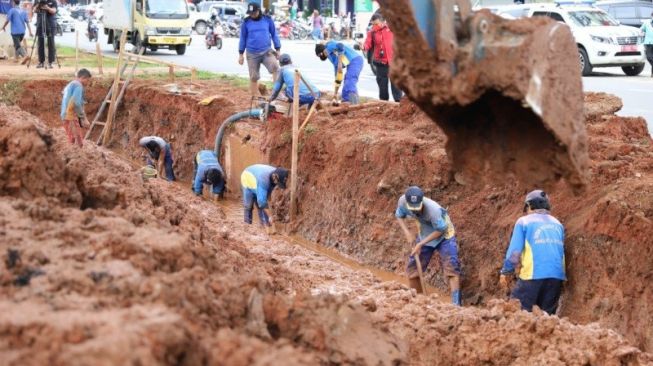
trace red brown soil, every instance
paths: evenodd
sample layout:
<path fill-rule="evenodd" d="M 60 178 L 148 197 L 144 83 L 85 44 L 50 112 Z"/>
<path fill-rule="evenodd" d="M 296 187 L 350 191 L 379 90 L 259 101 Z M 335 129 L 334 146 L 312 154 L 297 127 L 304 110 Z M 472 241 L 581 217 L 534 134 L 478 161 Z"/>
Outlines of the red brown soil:
<path fill-rule="evenodd" d="M 178 111 L 194 111 L 197 99 L 153 93 L 146 100 L 139 91 L 120 113 L 112 145 L 121 154 L 87 143 L 81 150 L 67 144 L 56 120 L 56 105 L 46 98 L 59 92 L 64 83 L 57 82 L 56 91 L 36 88 L 52 108 L 40 112 L 54 128 L 17 108 L 0 107 L 1 150 L 0 201 L 0 251 L 5 262 L 0 275 L 0 358 L 7 364 L 265 364 L 301 365 L 310 364 L 438 365 L 461 364 L 651 364 L 652 356 L 639 350 L 642 344 L 627 331 L 631 344 L 616 332 L 594 325 L 584 326 L 538 312 L 521 312 L 515 303 L 485 299 L 495 293 L 494 274 L 498 270 L 501 244 L 486 241 L 483 253 L 474 254 L 472 234 L 505 230 L 518 215 L 517 199 L 508 193 L 523 190 L 514 186 L 493 198 L 512 216 L 503 223 L 489 222 L 483 214 L 497 211 L 488 201 L 462 212 L 463 193 L 483 195 L 457 183 L 444 165 L 435 169 L 433 161 L 444 156 L 444 137 L 412 104 L 349 114 L 337 124 L 321 119 L 310 128 L 303 143 L 300 172 L 302 222 L 298 229 L 309 237 L 319 234 L 322 245 L 339 243 L 339 249 L 379 266 L 401 268 L 405 249 L 392 229 L 392 205 L 406 184 L 398 179 L 423 176 L 422 171 L 440 172 L 428 194 L 450 192 L 452 216 L 461 234 L 468 292 L 477 291 L 480 307 L 455 308 L 438 295 L 420 296 L 397 282 L 381 282 L 369 273 L 351 269 L 289 242 L 284 236 L 267 237 L 258 227 L 241 224 L 240 210 L 224 209 L 192 194 L 186 185 L 155 180 L 143 182 L 137 169 L 121 155 L 138 156 L 136 132 L 164 112 L 151 110 L 144 116 L 136 114 L 151 101 L 167 112 L 171 107 L 156 100 L 174 101 Z M 205 144 L 219 117 L 199 124 L 194 116 L 185 123 L 172 117 L 172 126 L 154 126 L 175 135 L 178 161 L 192 159 L 195 146 Z M 288 144 L 280 137 L 288 123 L 271 123 L 268 147 L 276 162 Z M 637 122 L 606 129 L 616 137 L 628 135 L 644 144 Z M 633 223 L 623 222 L 617 227 L 601 218 L 595 222 L 607 233 Z M 607 281 L 626 270 L 616 263 L 612 275 L 593 269 Z M 606 282 L 600 296 L 611 299 L 616 286 Z M 575 241 L 570 248 L 598 245 L 590 234 L 585 242 Z M 37 104 L 25 102 L 30 94 L 26 86 L 22 103 L 32 111 Z M 627 302 L 630 284 L 618 283 Z M 646 256 L 639 247 L 642 255 L 629 261 L 644 265 Z M 478 215 L 463 224 L 462 213 Z M 118 140 L 127 133 L 129 142 L 121 146 Z M 43 172 L 32 172 L 37 167 L 57 167 Z M 609 321 L 615 313 L 607 310 L 602 315 Z M 477 283 L 490 273 L 482 290 Z M 624 169 L 619 175 L 626 180 L 630 171 Z M 472 261 L 484 257 L 489 262 L 476 264 Z M 605 244 L 606 261 L 613 254 Z M 414 125 L 400 120 L 405 118 L 415 118 Z M 47 173 L 48 185 L 38 182 Z M 613 309 L 629 304 L 612 302 Z M 186 178 L 189 169 L 178 166 Z M 90 91 L 91 98 L 104 94 Z M 552 193 L 556 204 L 559 192 Z"/>
<path fill-rule="evenodd" d="M 457 230 L 463 270 L 463 297 L 466 304 L 483 304 L 494 298 L 503 296 L 498 286 L 498 275 L 514 222 L 520 217 L 525 194 L 536 187 L 515 180 L 510 184 L 477 185 L 472 183 L 482 178 L 454 172 L 446 156 L 444 134 L 409 101 L 397 107 L 378 107 L 350 113 L 331 121 L 323 115 L 312 122 L 312 132 L 302 138 L 299 168 L 299 217 L 298 232 L 309 239 L 352 256 L 360 261 L 401 273 L 405 265 L 408 248 L 393 217 L 397 199 L 409 185 L 419 185 L 431 197 L 448 209 Z M 603 94 L 587 94 L 586 123 L 589 134 L 591 183 L 583 194 L 576 194 L 563 182 L 550 189 L 554 213 L 565 225 L 567 234 L 566 247 L 568 281 L 565 286 L 560 315 L 580 323 L 595 322 L 624 334 L 636 346 L 648 351 L 653 350 L 653 318 L 649 311 L 653 296 L 649 283 L 653 272 L 653 241 L 653 144 L 643 119 L 614 116 L 620 102 L 618 98 Z M 281 137 L 291 128 L 288 122 L 268 129 L 268 148 L 273 164 L 290 165 L 290 144 Z M 427 269 L 428 281 L 447 289 L 436 262 Z"/>
<path fill-rule="evenodd" d="M 456 35 L 457 45 L 450 48 L 447 40 L 437 39 L 438 53 L 431 49 L 426 39 L 420 35 L 409 0 L 380 0 L 381 5 L 395 36 L 395 53 L 392 70 L 393 79 L 421 109 L 435 121 L 449 138 L 445 147 L 453 162 L 451 169 L 480 177 L 474 180 L 481 183 L 510 182 L 515 174 L 523 182 L 548 188 L 564 177 L 573 188 L 578 189 L 586 182 L 588 162 L 586 134 L 582 120 L 582 85 L 576 57 L 577 47 L 569 28 L 545 17 L 514 20 L 508 21 L 487 11 L 474 12 L 468 19 L 462 20 Z M 437 25 L 446 30 L 447 23 Z"/>

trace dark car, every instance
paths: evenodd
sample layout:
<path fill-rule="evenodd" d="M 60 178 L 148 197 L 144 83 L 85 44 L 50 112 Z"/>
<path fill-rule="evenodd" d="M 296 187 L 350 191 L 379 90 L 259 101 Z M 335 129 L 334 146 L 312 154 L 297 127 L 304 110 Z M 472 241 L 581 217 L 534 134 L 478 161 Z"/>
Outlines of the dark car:
<path fill-rule="evenodd" d="M 653 3 L 649 1 L 601 1 L 594 4 L 596 6 L 604 10 L 623 25 L 631 26 L 639 28 L 642 24 L 643 21 L 650 20 L 653 12 Z"/>

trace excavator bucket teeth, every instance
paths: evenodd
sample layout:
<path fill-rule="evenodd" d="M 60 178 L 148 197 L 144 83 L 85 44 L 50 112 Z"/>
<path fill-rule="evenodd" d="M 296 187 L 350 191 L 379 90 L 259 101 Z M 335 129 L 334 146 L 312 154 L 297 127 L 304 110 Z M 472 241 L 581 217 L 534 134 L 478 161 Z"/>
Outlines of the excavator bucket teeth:
<path fill-rule="evenodd" d="M 583 111 L 583 93 L 576 44 L 568 27 L 551 19 L 537 18 L 506 20 L 485 10 L 461 15 L 457 13 L 456 19 L 438 19 L 436 12 L 443 6 L 438 0 L 381 0 L 381 9 L 395 35 L 395 49 L 391 77 L 414 102 L 439 125 L 448 137 L 446 148 L 455 171 L 461 171 L 468 181 L 500 180 L 511 181 L 516 178 L 525 185 L 546 187 L 563 178 L 575 189 L 581 189 L 587 181 L 588 157 Z M 452 12 L 440 11 L 445 17 Z M 452 27 L 456 38 L 451 41 Z"/>

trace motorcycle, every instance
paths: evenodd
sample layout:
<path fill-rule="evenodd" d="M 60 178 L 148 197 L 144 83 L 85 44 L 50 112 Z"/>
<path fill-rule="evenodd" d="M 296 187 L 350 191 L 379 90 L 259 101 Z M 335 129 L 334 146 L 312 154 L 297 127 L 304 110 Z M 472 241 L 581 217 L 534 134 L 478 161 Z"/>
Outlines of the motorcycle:
<path fill-rule="evenodd" d="M 90 42 L 98 41 L 98 25 L 97 21 L 94 17 L 90 17 L 88 20 L 87 29 L 87 36 Z"/>
<path fill-rule="evenodd" d="M 278 32 L 280 37 L 282 38 L 286 38 L 290 40 L 292 40 L 295 38 L 295 34 L 294 30 L 295 28 L 290 20 L 286 20 L 279 24 Z"/>
<path fill-rule="evenodd" d="M 207 49 L 211 49 L 211 47 L 216 47 L 219 51 L 222 47 L 224 31 L 222 27 L 218 21 L 214 19 L 214 21 L 209 22 L 207 32 L 205 36 L 205 42 Z"/>

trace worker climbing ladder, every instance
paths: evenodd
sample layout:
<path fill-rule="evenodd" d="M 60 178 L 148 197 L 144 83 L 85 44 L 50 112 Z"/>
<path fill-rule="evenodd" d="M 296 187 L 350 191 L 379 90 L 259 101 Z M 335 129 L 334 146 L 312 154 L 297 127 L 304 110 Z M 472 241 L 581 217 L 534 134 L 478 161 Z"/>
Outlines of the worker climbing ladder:
<path fill-rule="evenodd" d="M 139 49 L 137 54 L 129 54 L 125 55 L 124 48 L 127 32 L 122 32 L 120 43 L 120 49 L 116 69 L 116 74 L 112 85 L 96 114 L 86 134 L 85 139 L 89 139 L 93 133 L 94 127 L 101 126 L 102 128 L 97 140 L 98 145 L 107 144 L 111 135 L 111 131 L 117 108 L 122 100 L 129 84 L 133 77 L 136 68 L 143 53 L 144 48 Z M 109 106 L 106 116 L 106 120 L 100 121 L 106 109 L 107 105 Z M 129 70 L 126 79 L 122 78 L 129 67 Z M 123 86 L 118 91 L 120 84 Z"/>

